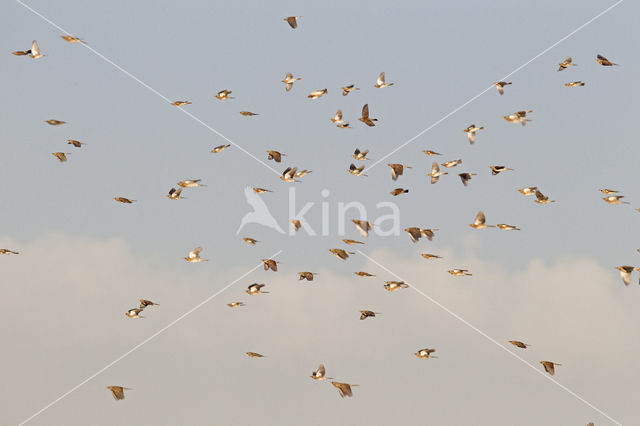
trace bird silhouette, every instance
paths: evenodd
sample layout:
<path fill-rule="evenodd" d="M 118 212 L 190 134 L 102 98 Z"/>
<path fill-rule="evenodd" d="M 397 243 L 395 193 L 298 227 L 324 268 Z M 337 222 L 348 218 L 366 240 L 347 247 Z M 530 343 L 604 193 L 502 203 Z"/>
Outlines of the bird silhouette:
<path fill-rule="evenodd" d="M 285 233 L 278 224 L 273 216 L 270 212 L 265 202 L 255 193 L 251 187 L 245 187 L 244 193 L 247 202 L 253 209 L 253 211 L 246 214 L 242 219 L 239 227 L 236 233 L 237 236 L 245 225 L 251 223 L 256 223 L 273 229 L 282 234 Z"/>

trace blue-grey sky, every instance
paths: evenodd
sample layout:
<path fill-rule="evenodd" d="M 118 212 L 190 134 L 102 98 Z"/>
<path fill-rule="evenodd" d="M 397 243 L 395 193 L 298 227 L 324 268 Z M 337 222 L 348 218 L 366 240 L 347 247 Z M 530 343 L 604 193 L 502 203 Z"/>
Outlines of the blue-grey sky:
<path fill-rule="evenodd" d="M 632 424 L 638 416 L 633 383 L 640 379 L 632 354 L 637 351 L 637 283 L 625 289 L 615 266 L 640 264 L 639 206 L 634 115 L 638 108 L 637 4 L 624 2 L 508 78 L 504 97 L 492 89 L 365 173 L 367 178 L 348 174 L 354 148 L 370 149 L 368 167 L 613 4 L 609 1 L 472 2 L 225 2 L 48 2 L 40 0 L 26 3 L 157 92 L 148 89 L 80 44 L 64 43 L 61 32 L 14 0 L 0 4 L 2 66 L 0 118 L 3 143 L 0 246 L 21 251 L 19 256 L 3 257 L 2 338 L 7 358 L 0 372 L 7 386 L 0 390 L 1 423 L 17 424 L 280 249 L 279 272 L 254 271 L 200 309 L 32 420 L 29 424 L 55 425 L 85 423 L 100 425 L 139 419 L 143 424 L 382 424 L 432 421 L 437 424 L 610 424 L 606 418 L 410 289 L 388 294 L 381 285 L 395 277 L 358 253 L 343 263 L 328 252 L 345 238 L 363 239 L 351 225 L 344 236 L 338 234 L 338 204 L 356 201 L 366 205 L 368 220 L 390 212 L 375 205 L 390 200 L 398 205 L 400 227 L 439 228 L 433 241 L 412 244 L 406 233 L 388 237 L 371 235 L 359 249 L 502 344 L 516 338 L 534 346 L 515 352 L 536 367 L 546 358 L 560 363 L 555 379 L 621 423 Z M 275 191 L 261 196 L 282 228 L 288 230 L 290 190 L 295 185 L 297 210 L 313 201 L 305 220 L 319 233 L 326 203 L 329 235 L 282 235 L 255 223 L 236 234 L 241 218 L 250 210 L 243 189 L 258 186 Z M 341 400 L 330 383 L 316 383 L 306 376 L 322 362 L 330 377 L 359 385 L 350 400 Z M 280 172 L 290 165 L 314 171 L 297 184 L 284 184 L 273 171 L 243 152 L 235 143 Z M 484 211 L 488 222 L 518 225 L 520 233 L 468 228 L 478 210 Z M 179 180 L 201 178 L 207 187 L 184 190 L 185 200 L 171 201 L 164 196 Z M 214 146 L 230 143 L 162 98 L 194 102 L 183 109 L 227 137 L 233 145 L 219 154 L 208 153 Z M 464 159 L 435 185 L 429 183 L 430 162 Z M 146 320 L 130 320 L 123 315 L 141 297 L 162 304 L 145 310 Z M 556 203 L 540 206 L 515 190 L 536 185 Z M 123 402 L 114 402 L 103 387 L 114 383 L 134 388 Z M 600 188 L 619 189 L 631 205 L 607 205 Z M 506 122 L 501 116 L 520 110 L 534 110 L 526 127 Z M 35 38 L 46 56 L 36 60 L 9 54 L 27 48 Z M 199 244 L 209 262 L 191 265 L 181 258 Z M 265 282 L 272 293 L 251 298 L 242 291 L 253 282 Z M 371 129 L 356 120 L 365 102 L 378 122 Z M 421 361 L 411 354 L 422 347 L 436 347 L 439 359 Z M 386 164 L 393 162 L 412 166 L 395 183 Z M 471 146 L 462 130 L 471 123 L 485 127 Z M 353 128 L 340 130 L 329 121 L 339 108 Z M 454 279 L 445 272 L 454 266 L 470 269 L 474 276 Z M 288 71 L 301 78 L 288 93 L 280 81 Z M 314 283 L 298 283 L 296 271 L 320 272 Z M 372 87 L 381 70 L 395 86 L 381 90 Z M 266 161 L 267 148 L 287 153 L 281 164 Z M 384 312 L 381 317 L 359 322 L 359 308 Z M 569 55 L 579 65 L 558 73 L 556 65 Z M 621 66 L 604 68 L 594 61 L 598 52 Z M 221 89 L 232 89 L 235 99 L 221 102 L 213 97 Z M 516 170 L 492 177 L 489 165 L 505 165 Z M 281 18 L 290 15 L 303 15 L 294 31 Z M 316 101 L 307 98 L 308 92 L 327 87 L 329 93 Z M 478 173 L 465 188 L 456 175 L 462 172 Z M 340 87 L 350 83 L 362 88 L 343 98 Z M 56 151 L 73 153 L 63 165 L 50 154 Z M 114 195 L 139 200 L 130 206 L 114 202 Z M 427 262 L 419 253 L 439 253 L 444 259 Z M 233 311 L 224 304 L 241 299 L 248 305 Z M 408 187 L 410 193 L 391 198 L 389 190 Z M 364 280 L 352 274 L 359 269 L 378 275 Z M 67 138 L 87 142 L 80 150 L 66 144 Z M 254 248 L 243 243 L 242 235 L 261 240 Z M 245 351 L 265 353 L 265 359 L 247 359 Z M 584 80 L 585 87 L 567 88 L 564 82 Z M 52 118 L 68 122 L 55 128 L 43 122 Z M 423 148 L 441 152 L 441 157 L 425 157 Z M 239 115 L 242 109 L 260 114 L 252 118 Z"/>

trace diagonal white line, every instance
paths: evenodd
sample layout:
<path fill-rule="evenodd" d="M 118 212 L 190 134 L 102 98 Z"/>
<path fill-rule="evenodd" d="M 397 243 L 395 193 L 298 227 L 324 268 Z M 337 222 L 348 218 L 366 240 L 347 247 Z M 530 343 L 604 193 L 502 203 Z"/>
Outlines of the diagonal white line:
<path fill-rule="evenodd" d="M 134 346 L 129 350 L 106 365 L 70 389 L 35 413 L 17 425 L 19 426 L 24 425 L 87 383 L 138 349 L 176 324 L 225 291 L 236 283 L 244 278 L 260 267 L 264 263 L 260 263 L 239 277 L 186 312 L 150 336 Z M 271 259 L 276 257 L 284 250 L 280 250 L 269 258 Z"/>
<path fill-rule="evenodd" d="M 407 282 L 411 288 L 447 313 L 485 338 L 503 350 L 529 367 L 537 373 L 541 375 L 555 384 L 611 421 L 615 424 L 622 426 L 622 424 L 604 412 L 564 385 L 560 383 L 550 376 L 518 355 L 478 328 L 430 296 L 414 286 L 410 283 L 399 276 L 389 269 L 361 251 L 357 250 L 363 256 L 399 280 Z"/>
<path fill-rule="evenodd" d="M 244 153 L 260 163 L 278 175 L 282 174 L 276 170 L 265 162 L 252 154 L 237 143 L 231 140 L 220 132 L 183 108 L 177 108 L 182 112 L 203 126 L 239 149 Z M 164 100 L 169 103 L 173 102 L 164 95 L 140 79 L 85 43 L 82 43 L 83 46 L 102 59 L 138 83 Z M 20 0 L 14 0 L 18 3 L 57 29 L 65 34 L 72 34 L 67 31 L 25 3 Z"/>
<path fill-rule="evenodd" d="M 615 3 L 593 17 L 533 57 L 500 79 L 499 81 L 503 81 L 510 77 L 554 48 L 558 45 L 574 35 L 581 30 L 623 2 L 625 0 L 620 0 Z M 494 87 L 493 84 L 485 89 L 448 113 L 438 120 L 398 147 L 369 166 L 369 170 L 384 160 L 411 143 L 468 105 L 483 95 Z"/>

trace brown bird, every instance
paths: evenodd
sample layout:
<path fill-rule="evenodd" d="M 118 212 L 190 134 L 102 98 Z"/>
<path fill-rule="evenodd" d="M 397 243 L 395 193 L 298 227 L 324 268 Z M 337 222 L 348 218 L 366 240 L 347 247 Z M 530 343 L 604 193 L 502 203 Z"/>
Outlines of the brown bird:
<path fill-rule="evenodd" d="M 437 350 L 433 349 L 426 348 L 420 350 L 413 354 L 420 358 L 425 359 L 436 358 L 438 357 L 432 356 L 430 355 Z"/>
<path fill-rule="evenodd" d="M 596 63 L 597 62 L 603 66 L 611 66 L 618 65 L 617 63 L 613 63 L 603 56 L 599 54 L 598 54 L 596 59 Z"/>
<path fill-rule="evenodd" d="M 127 204 L 133 204 L 131 203 L 138 201 L 136 200 L 130 199 L 123 197 L 114 197 L 114 200 L 120 203 Z"/>
<path fill-rule="evenodd" d="M 67 160 L 67 155 L 71 155 L 71 153 L 55 152 L 51 154 L 56 157 L 60 162 L 66 162 Z"/>
<path fill-rule="evenodd" d="M 125 314 L 127 317 L 136 319 L 141 318 L 146 318 L 140 315 L 139 315 L 143 310 L 145 308 L 135 308 L 133 309 L 129 309 Z"/>
<path fill-rule="evenodd" d="M 143 309 L 149 306 L 158 306 L 160 305 L 156 303 L 149 300 L 143 299 L 139 299 L 140 305 L 140 309 Z"/>
<path fill-rule="evenodd" d="M 359 244 L 363 244 L 365 243 L 356 240 L 350 239 L 344 239 L 342 240 L 345 244 L 350 245 Z"/>
<path fill-rule="evenodd" d="M 184 257 L 185 260 L 190 263 L 197 263 L 201 262 L 208 261 L 208 259 L 204 259 L 200 257 L 200 253 L 202 252 L 203 248 L 200 246 L 195 248 L 189 252 L 187 257 Z"/>
<path fill-rule="evenodd" d="M 315 380 L 327 380 L 327 379 L 331 380 L 334 379 L 330 377 L 326 377 L 326 373 L 324 365 L 320 364 L 317 370 L 313 372 L 311 376 L 309 376 Z"/>
<path fill-rule="evenodd" d="M 376 316 L 376 315 L 380 315 L 381 313 L 368 310 L 360 310 L 361 316 L 360 315 L 360 320 L 364 320 L 367 318 L 372 317 L 372 318 Z"/>
<path fill-rule="evenodd" d="M 445 162 L 441 164 L 443 167 L 448 168 L 456 167 L 458 165 L 462 163 L 462 160 L 460 159 L 456 160 L 454 160 Z"/>
<path fill-rule="evenodd" d="M 387 291 L 391 292 L 403 289 L 403 288 L 407 288 L 410 286 L 403 281 L 386 281 L 384 287 Z"/>
<path fill-rule="evenodd" d="M 246 352 L 247 355 L 252 358 L 259 358 L 264 357 L 264 355 L 254 352 Z"/>
<path fill-rule="evenodd" d="M 374 86 L 374 87 L 379 88 L 383 88 L 392 86 L 395 83 L 388 83 L 388 85 L 385 81 L 385 72 L 381 72 L 383 73 L 380 73 Z"/>
<path fill-rule="evenodd" d="M 601 189 L 600 191 L 605 194 L 608 195 L 618 193 L 620 192 L 616 190 L 606 189 Z"/>
<path fill-rule="evenodd" d="M 349 254 L 356 254 L 353 252 L 349 252 L 342 249 L 333 248 L 328 250 L 333 253 L 336 257 L 342 260 L 346 260 L 349 256 Z"/>
<path fill-rule="evenodd" d="M 361 161 L 368 160 L 366 157 L 369 152 L 369 150 L 360 151 L 357 147 L 352 156 L 355 159 Z"/>
<path fill-rule="evenodd" d="M 524 187 L 526 188 L 518 189 L 519 190 L 517 191 L 524 195 L 526 196 L 533 195 L 534 195 L 538 188 L 536 187 Z"/>
<path fill-rule="evenodd" d="M 255 284 L 251 284 L 245 292 L 250 295 L 265 294 L 270 293 L 266 291 L 261 291 L 262 288 L 266 286 L 263 284 L 253 283 Z"/>
<path fill-rule="evenodd" d="M 635 271 L 640 270 L 639 268 L 636 268 L 632 266 L 624 265 L 622 266 L 617 266 L 616 269 L 620 271 L 620 274 L 623 281 L 626 286 L 630 285 L 630 281 L 632 272 Z"/>
<path fill-rule="evenodd" d="M 298 25 L 297 23 L 297 19 L 303 17 L 301 16 L 290 16 L 283 19 L 285 21 L 289 24 L 291 28 L 296 29 Z"/>
<path fill-rule="evenodd" d="M 428 260 L 435 259 L 440 259 L 443 257 L 434 254 L 422 253 L 421 256 Z"/>
<path fill-rule="evenodd" d="M 244 237 L 243 240 L 250 245 L 254 245 L 260 241 L 257 240 L 252 238 L 246 237 Z"/>
<path fill-rule="evenodd" d="M 453 270 L 448 270 L 447 272 L 454 276 L 472 276 L 472 274 L 467 271 L 469 270 L 463 269 L 451 269 Z"/>
<path fill-rule="evenodd" d="M 476 134 L 479 130 L 483 130 L 485 128 L 483 127 L 478 127 L 474 125 L 476 124 L 472 124 L 465 129 L 464 130 L 465 133 L 466 131 L 470 144 L 474 143 L 476 138 Z"/>
<path fill-rule="evenodd" d="M 525 349 L 529 346 L 531 345 L 527 344 L 526 344 L 520 341 L 512 340 L 510 340 L 509 343 L 519 348 Z"/>
<path fill-rule="evenodd" d="M 527 119 L 526 116 L 529 113 L 533 112 L 533 110 L 523 111 L 525 110 L 521 111 L 518 111 L 509 115 L 503 117 L 505 120 L 511 123 L 521 123 L 522 126 L 525 126 L 527 121 L 528 122 L 532 120 Z"/>
<path fill-rule="evenodd" d="M 504 94 L 504 88 L 506 85 L 510 85 L 513 83 L 509 82 L 499 81 L 501 82 L 495 82 L 494 85 L 497 89 L 501 96 L 502 95 Z"/>
<path fill-rule="evenodd" d="M 357 119 L 362 122 L 368 126 L 371 127 L 375 126 L 374 121 L 379 121 L 375 118 L 370 118 L 369 115 L 369 111 L 368 104 L 365 104 L 362 108 L 362 110 L 361 117 Z"/>
<path fill-rule="evenodd" d="M 110 390 L 115 400 L 121 400 L 125 399 L 124 390 L 133 390 L 130 388 L 119 386 L 107 386 L 106 388 Z"/>
<path fill-rule="evenodd" d="M 328 92 L 327 88 L 323 88 L 325 89 L 321 89 L 311 92 L 307 97 L 311 99 L 317 99 L 321 97 Z"/>
<path fill-rule="evenodd" d="M 353 219 L 352 221 L 356 226 L 356 227 L 360 234 L 364 237 L 368 237 L 368 231 L 372 229 L 373 225 L 370 222 L 366 221 Z"/>
<path fill-rule="evenodd" d="M 302 280 L 313 281 L 314 277 L 314 275 L 316 275 L 319 273 L 307 272 L 298 272 L 299 278 L 299 280 Z"/>
<path fill-rule="evenodd" d="M 351 92 L 355 90 L 360 90 L 360 88 L 355 87 L 354 84 L 353 84 L 346 86 L 342 87 L 342 95 L 345 96 L 349 94 Z"/>
<path fill-rule="evenodd" d="M 343 114 L 341 109 L 338 109 L 335 115 L 330 120 L 334 123 L 340 124 L 344 124 L 345 122 L 343 119 Z"/>
<path fill-rule="evenodd" d="M 567 57 L 564 61 L 558 64 L 559 66 L 558 72 L 559 71 L 561 71 L 569 67 L 570 66 L 577 66 L 577 64 L 572 63 L 572 59 L 571 57 Z"/>
<path fill-rule="evenodd" d="M 264 270 L 267 271 L 270 269 L 274 271 L 275 272 L 277 272 L 277 264 L 281 262 L 271 259 L 261 259 L 263 263 Z"/>
<path fill-rule="evenodd" d="M 177 199 L 182 199 L 185 198 L 181 196 L 182 188 L 174 189 L 176 188 L 171 188 L 167 196 L 169 198 L 174 200 Z"/>
<path fill-rule="evenodd" d="M 287 92 L 290 91 L 295 81 L 301 80 L 301 78 L 294 78 L 292 74 L 293 73 L 287 72 L 285 78 L 282 82 L 285 83 L 285 87 Z"/>
<path fill-rule="evenodd" d="M 407 166 L 402 165 L 404 164 L 394 163 L 390 163 L 387 165 L 391 168 L 392 174 L 392 178 L 394 181 L 397 180 L 398 176 L 404 175 L 403 174 L 404 168 L 405 168 L 409 169 L 413 167 Z"/>
<path fill-rule="evenodd" d="M 50 125 L 55 126 L 66 124 L 66 122 L 64 121 L 57 120 L 51 119 L 44 121 Z"/>
<path fill-rule="evenodd" d="M 484 213 L 481 211 L 479 211 L 476 216 L 473 223 L 468 225 L 471 227 L 475 229 L 484 229 L 488 227 L 495 227 L 495 225 L 486 225 L 485 223 L 486 219 Z"/>
<path fill-rule="evenodd" d="M 507 171 L 512 171 L 515 169 L 508 168 L 504 166 L 489 166 L 492 172 L 492 175 L 496 175 L 502 172 Z"/>
<path fill-rule="evenodd" d="M 549 361 L 540 361 L 540 362 L 543 366 L 546 372 L 553 376 L 555 372 L 555 366 L 561 366 L 561 364 Z"/>
<path fill-rule="evenodd" d="M 232 91 L 225 89 L 226 90 L 222 90 L 215 95 L 216 98 L 220 100 L 224 100 L 233 99 L 235 98 L 229 96 L 232 92 Z"/>
<path fill-rule="evenodd" d="M 352 175 L 359 176 L 364 176 L 366 177 L 367 175 L 363 173 L 365 166 L 363 165 L 359 167 L 356 166 L 352 163 L 351 163 L 348 170 Z"/>
<path fill-rule="evenodd" d="M 565 83 L 565 86 L 570 87 L 578 87 L 585 86 L 585 83 L 581 81 L 575 81 L 571 82 Z"/>
<path fill-rule="evenodd" d="M 226 305 L 232 308 L 235 308 L 243 306 L 245 306 L 246 305 L 242 302 L 231 302 Z"/>
<path fill-rule="evenodd" d="M 476 176 L 478 174 L 472 173 L 461 173 L 457 175 L 461 178 L 461 180 L 464 186 L 466 186 L 468 185 L 468 181 L 471 180 L 472 176 Z"/>
<path fill-rule="evenodd" d="M 606 197 L 603 197 L 603 200 L 609 204 L 614 205 L 625 204 L 629 204 L 629 202 L 623 201 L 621 199 L 625 197 L 621 195 L 610 195 Z"/>
<path fill-rule="evenodd" d="M 449 172 L 441 172 L 438 163 L 434 161 L 432 165 L 431 171 L 427 176 L 431 177 L 431 184 L 433 184 L 437 183 L 440 177 L 440 176 L 449 174 L 447 173 Z M 449 162 L 448 162 L 444 164 L 451 163 Z"/>
<path fill-rule="evenodd" d="M 358 271 L 353 273 L 361 277 L 374 277 L 376 276 L 367 272 L 362 271 Z"/>
<path fill-rule="evenodd" d="M 255 187 L 251 189 L 255 192 L 259 194 L 263 193 L 274 192 L 272 191 L 267 189 Z"/>
<path fill-rule="evenodd" d="M 335 382 L 331 381 L 332 385 L 338 389 L 340 396 L 344 398 L 345 396 L 349 397 L 353 396 L 351 387 L 358 386 L 360 385 L 355 384 L 351 384 L 345 383 Z"/>
<path fill-rule="evenodd" d="M 396 196 L 397 196 L 404 193 L 408 193 L 409 191 L 408 189 L 398 188 L 397 188 L 390 192 L 391 195 Z"/>
<path fill-rule="evenodd" d="M 286 156 L 287 155 L 274 150 L 268 150 L 266 151 L 268 154 L 268 160 L 273 160 L 278 163 L 282 162 L 281 161 L 282 156 Z"/>
<path fill-rule="evenodd" d="M 517 230 L 519 231 L 521 229 L 516 226 L 505 224 L 498 224 L 496 225 L 499 229 L 504 230 Z"/>
<path fill-rule="evenodd" d="M 171 104 L 178 107 L 181 107 L 185 105 L 188 105 L 193 104 L 189 101 L 175 101 L 171 103 Z"/>
<path fill-rule="evenodd" d="M 297 231 L 300 229 L 301 225 L 301 221 L 296 219 L 291 219 L 293 220 L 289 220 L 290 224 L 291 224 L 295 231 Z"/>
<path fill-rule="evenodd" d="M 223 150 L 231 146 L 230 144 L 225 144 L 227 145 L 221 145 L 213 148 L 211 152 L 212 153 L 218 153 Z"/>
<path fill-rule="evenodd" d="M 0 254 L 5 255 L 9 255 L 13 254 L 16 255 L 20 253 L 9 249 L 1 248 L 0 249 Z"/>
<path fill-rule="evenodd" d="M 240 111 L 239 113 L 243 116 L 254 116 L 259 115 L 259 114 L 248 111 Z"/>
<path fill-rule="evenodd" d="M 549 197 L 543 194 L 538 190 L 537 189 L 535 193 L 536 197 L 536 200 L 534 200 L 536 203 L 541 204 L 546 204 L 555 202 L 555 200 L 549 200 Z"/>
<path fill-rule="evenodd" d="M 67 144 L 70 144 L 77 148 L 81 148 L 82 145 L 86 145 L 87 144 L 76 140 L 68 139 L 67 142 Z"/>
<path fill-rule="evenodd" d="M 428 156 L 441 155 L 441 154 L 431 150 L 423 150 L 422 152 L 426 154 Z"/>
<path fill-rule="evenodd" d="M 61 38 L 67 42 L 70 43 L 82 43 L 86 44 L 87 43 L 83 40 L 82 40 L 79 38 L 68 35 L 62 35 Z"/>

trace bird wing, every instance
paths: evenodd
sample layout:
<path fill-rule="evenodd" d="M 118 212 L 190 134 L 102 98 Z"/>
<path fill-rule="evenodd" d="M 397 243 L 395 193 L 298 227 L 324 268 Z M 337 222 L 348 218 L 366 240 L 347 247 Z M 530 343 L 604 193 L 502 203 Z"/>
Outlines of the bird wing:
<path fill-rule="evenodd" d="M 368 104 L 365 104 L 362 109 L 362 118 L 365 122 L 369 117 L 369 113 Z"/>
<path fill-rule="evenodd" d="M 33 40 L 31 50 L 32 55 L 36 56 L 40 54 L 40 50 L 36 40 Z"/>
<path fill-rule="evenodd" d="M 381 72 L 377 79 L 377 84 L 380 85 L 384 85 L 385 83 L 385 72 Z"/>
<path fill-rule="evenodd" d="M 484 225 L 486 221 L 486 219 L 484 213 L 481 211 L 479 211 L 475 218 L 474 223 L 476 225 Z"/>

